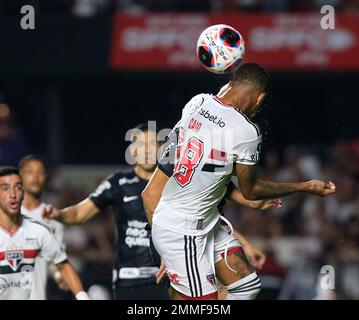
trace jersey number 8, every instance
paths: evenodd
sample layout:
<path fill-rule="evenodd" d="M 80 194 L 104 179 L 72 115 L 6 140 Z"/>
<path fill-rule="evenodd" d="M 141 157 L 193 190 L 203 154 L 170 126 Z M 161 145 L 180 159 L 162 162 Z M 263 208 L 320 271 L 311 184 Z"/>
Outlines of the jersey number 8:
<path fill-rule="evenodd" d="M 204 150 L 202 141 L 195 137 L 190 138 L 186 145 L 183 147 L 184 133 L 181 129 L 179 136 L 178 146 L 177 153 L 177 165 L 174 172 L 174 177 L 177 182 L 180 186 L 184 187 L 190 183 L 195 171 L 201 160 L 203 155 Z M 180 150 L 184 147 L 183 153 L 182 150 Z"/>

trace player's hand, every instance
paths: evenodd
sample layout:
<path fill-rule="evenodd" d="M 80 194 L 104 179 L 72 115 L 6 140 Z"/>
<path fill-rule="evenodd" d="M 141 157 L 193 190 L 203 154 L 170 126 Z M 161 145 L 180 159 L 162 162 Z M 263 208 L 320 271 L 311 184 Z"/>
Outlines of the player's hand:
<path fill-rule="evenodd" d="M 276 199 L 263 200 L 253 201 L 254 205 L 254 208 L 262 210 L 265 210 L 273 207 L 280 208 L 282 207 L 282 201 L 281 197 Z"/>
<path fill-rule="evenodd" d="M 325 182 L 320 180 L 310 180 L 312 181 L 305 182 L 305 186 L 304 190 L 312 194 L 324 197 L 324 196 L 328 196 L 333 194 L 336 192 L 336 188 L 334 183 L 330 181 L 329 182 Z"/>
<path fill-rule="evenodd" d="M 249 261 L 252 266 L 258 269 L 262 269 L 263 266 L 266 260 L 266 257 L 264 253 L 256 247 L 252 245 L 248 244 L 245 246 L 243 246 L 243 249 Z"/>
<path fill-rule="evenodd" d="M 46 205 L 42 210 L 42 214 L 43 218 L 48 219 L 56 219 L 60 217 L 60 211 L 52 205 Z"/>
<path fill-rule="evenodd" d="M 162 258 L 161 259 L 161 264 L 158 271 L 157 270 L 156 277 L 156 283 L 159 284 L 163 279 L 166 276 L 167 272 L 166 267 Z"/>
<path fill-rule="evenodd" d="M 57 271 L 56 271 L 54 275 L 54 279 L 59 289 L 66 292 L 70 291 L 70 289 L 69 287 L 63 278 L 61 272 Z"/>

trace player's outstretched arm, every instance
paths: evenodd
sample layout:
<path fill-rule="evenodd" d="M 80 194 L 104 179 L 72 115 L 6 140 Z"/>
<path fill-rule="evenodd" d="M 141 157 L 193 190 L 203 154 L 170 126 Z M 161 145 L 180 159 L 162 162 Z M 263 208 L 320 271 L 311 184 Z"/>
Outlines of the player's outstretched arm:
<path fill-rule="evenodd" d="M 61 273 L 64 280 L 69 287 L 72 293 L 73 293 L 77 300 L 90 300 L 87 294 L 84 290 L 82 283 L 77 273 L 71 264 L 68 260 L 66 260 L 56 265 L 58 269 Z"/>
<path fill-rule="evenodd" d="M 271 199 L 285 196 L 297 192 L 305 192 L 320 196 L 328 196 L 335 193 L 335 185 L 331 182 L 326 182 L 319 180 L 313 180 L 304 182 L 292 183 L 280 183 L 264 180 L 259 174 L 255 166 L 236 164 L 235 167 L 235 172 L 239 182 L 240 188 L 245 198 L 249 200 L 256 200 Z"/>
<path fill-rule="evenodd" d="M 274 207 L 280 208 L 282 205 L 282 200 L 279 198 L 275 199 L 261 200 L 247 200 L 243 195 L 239 188 L 234 187 L 229 195 L 229 199 L 239 204 L 241 204 L 248 207 L 261 210 L 265 210 L 269 208 Z"/>
<path fill-rule="evenodd" d="M 162 193 L 162 191 L 168 181 L 169 177 L 158 168 L 157 167 L 146 187 L 142 193 L 142 199 L 149 223 L 152 224 L 152 218 L 155 210 L 160 200 Z"/>
<path fill-rule="evenodd" d="M 60 222 L 66 224 L 81 224 L 86 222 L 96 215 L 100 211 L 94 203 L 90 198 L 86 198 L 86 199 L 79 203 L 73 206 L 68 207 L 62 210 L 58 209 L 51 205 L 46 206 L 43 211 L 43 217 L 45 218 L 58 220 Z"/>

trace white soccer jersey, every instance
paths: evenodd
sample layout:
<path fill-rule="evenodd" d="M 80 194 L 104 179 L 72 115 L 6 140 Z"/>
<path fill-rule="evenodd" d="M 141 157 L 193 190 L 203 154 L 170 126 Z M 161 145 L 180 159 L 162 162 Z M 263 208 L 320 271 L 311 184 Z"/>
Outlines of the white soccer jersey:
<path fill-rule="evenodd" d="M 32 210 L 29 210 L 23 205 L 21 209 L 21 213 L 32 218 L 40 221 L 48 227 L 55 237 L 63 249 L 65 249 L 64 236 L 64 228 L 62 224 L 54 220 L 45 220 L 42 216 L 42 211 L 46 204 L 41 202 L 41 205 L 36 208 Z M 31 293 L 30 300 L 46 300 L 46 290 L 48 275 L 48 265 L 47 261 L 40 257 L 36 257 L 35 281 L 36 285 L 35 289 Z"/>
<path fill-rule="evenodd" d="M 217 206 L 219 202 L 223 197 L 235 163 L 253 165 L 257 163 L 259 156 L 261 141 L 261 136 L 258 126 L 253 123 L 239 110 L 224 104 L 216 97 L 209 94 L 201 94 L 194 97 L 184 108 L 181 119 L 177 125 L 180 129 L 173 176 L 168 181 L 163 191 L 162 196 L 154 214 L 153 223 L 173 231 L 189 235 L 203 235 L 213 228 L 219 217 Z"/>
<path fill-rule="evenodd" d="M 15 231 L 11 232 L 0 225 L 0 300 L 26 300 L 30 299 L 31 292 L 35 289 L 37 285 L 34 273 L 37 267 L 35 260 L 37 257 L 41 257 L 47 261 L 57 264 L 67 260 L 66 254 L 56 239 L 51 232 L 45 225 L 38 221 L 30 218 L 26 216 L 22 216 L 23 218 L 20 226 Z"/>

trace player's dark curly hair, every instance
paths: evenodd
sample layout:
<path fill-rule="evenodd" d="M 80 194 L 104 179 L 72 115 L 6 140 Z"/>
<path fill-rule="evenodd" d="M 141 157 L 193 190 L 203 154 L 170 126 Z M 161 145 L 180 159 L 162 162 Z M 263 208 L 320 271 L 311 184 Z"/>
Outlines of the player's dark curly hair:
<path fill-rule="evenodd" d="M 17 168 L 10 166 L 4 166 L 0 167 L 0 177 L 2 177 L 12 175 L 16 175 L 20 176 L 19 171 Z"/>
<path fill-rule="evenodd" d="M 246 63 L 242 64 L 234 70 L 231 81 L 246 82 L 256 87 L 259 91 L 263 92 L 267 92 L 270 80 L 270 77 L 266 69 L 260 65 L 255 63 Z"/>

